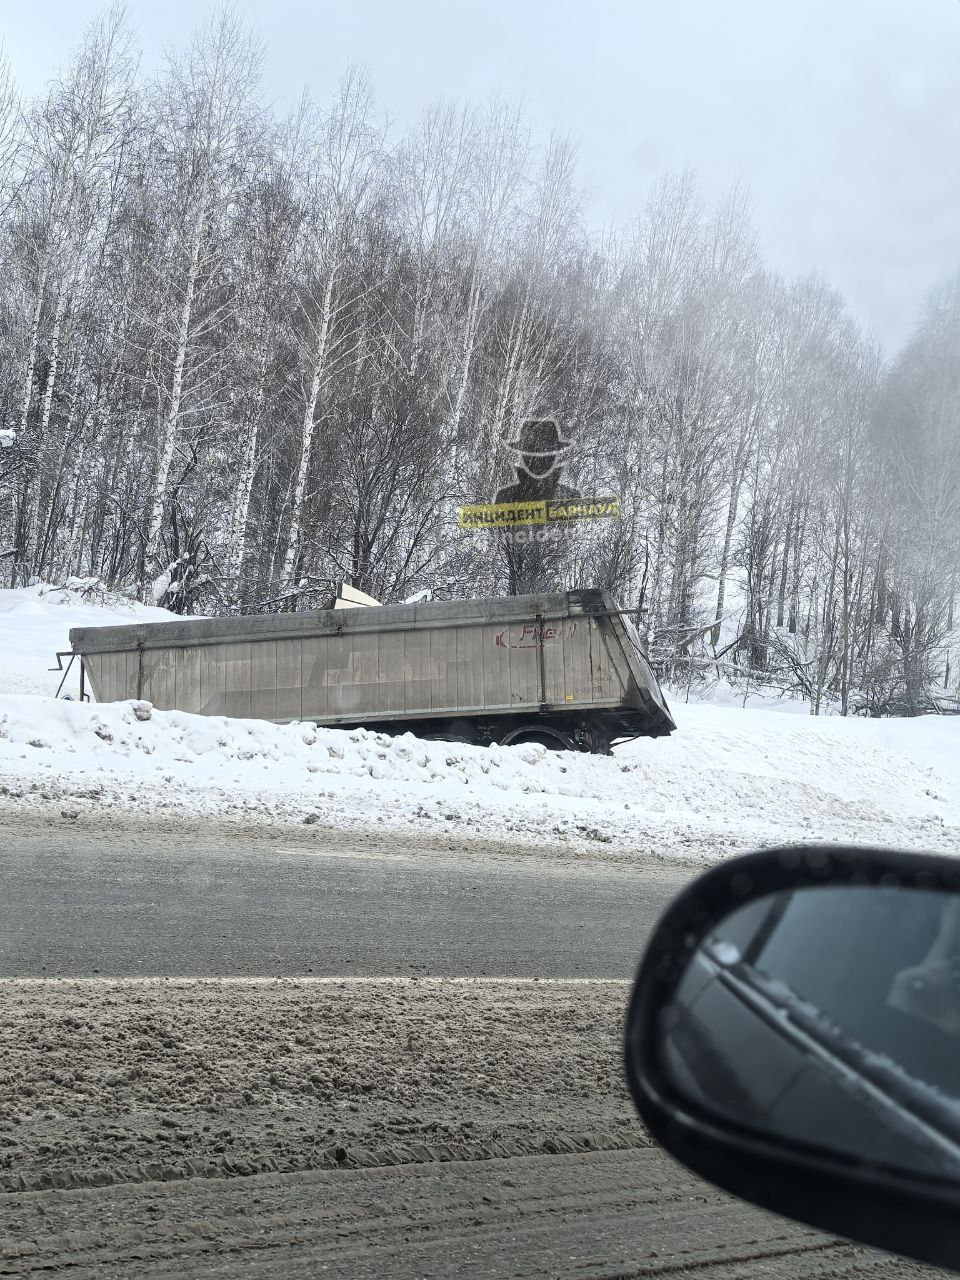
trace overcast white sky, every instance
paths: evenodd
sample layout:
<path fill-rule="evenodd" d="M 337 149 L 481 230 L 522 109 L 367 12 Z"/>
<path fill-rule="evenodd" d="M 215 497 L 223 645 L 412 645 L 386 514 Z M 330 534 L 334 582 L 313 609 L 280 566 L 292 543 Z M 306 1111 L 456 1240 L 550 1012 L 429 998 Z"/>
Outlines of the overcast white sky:
<path fill-rule="evenodd" d="M 307 83 L 322 98 L 353 58 L 369 67 L 383 106 L 401 129 L 435 98 L 484 100 L 495 92 L 526 98 L 533 121 L 545 133 L 556 127 L 578 141 L 591 222 L 624 221 L 636 214 L 651 183 L 665 169 L 694 168 L 708 197 L 739 181 L 748 188 L 766 261 L 789 274 L 816 269 L 845 294 L 858 318 L 892 347 L 904 340 L 929 289 L 960 269 L 960 0 L 475 0 L 239 0 L 236 7 L 267 40 L 267 90 L 280 101 L 293 99 Z M 106 7 L 98 0 L 0 0 L 1 36 L 23 89 L 35 91 L 74 48 L 88 22 Z M 201 8 L 187 0 L 130 0 L 128 11 L 150 69 L 195 27 Z"/>

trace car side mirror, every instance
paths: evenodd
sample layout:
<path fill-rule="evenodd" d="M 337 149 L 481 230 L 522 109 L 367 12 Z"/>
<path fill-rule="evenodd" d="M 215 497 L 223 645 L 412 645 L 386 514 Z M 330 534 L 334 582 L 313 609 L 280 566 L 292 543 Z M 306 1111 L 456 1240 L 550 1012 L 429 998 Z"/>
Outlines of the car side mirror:
<path fill-rule="evenodd" d="M 641 1116 L 656 1140 L 693 1171 L 747 1200 L 818 1228 L 935 1265 L 960 1270 L 960 861 L 950 857 L 828 846 L 793 846 L 757 853 L 725 863 L 698 879 L 670 906 L 650 940 L 632 994 L 626 1025 L 626 1064 L 629 1086 Z"/>

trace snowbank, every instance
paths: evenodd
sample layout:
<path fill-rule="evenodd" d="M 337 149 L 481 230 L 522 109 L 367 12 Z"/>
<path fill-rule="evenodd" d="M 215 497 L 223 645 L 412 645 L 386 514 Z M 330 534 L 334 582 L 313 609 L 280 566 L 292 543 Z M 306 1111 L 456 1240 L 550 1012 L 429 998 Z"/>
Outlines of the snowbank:
<path fill-rule="evenodd" d="M 156 711 L 143 703 L 92 705 L 35 696 L 51 689 L 44 667 L 72 624 L 115 621 L 117 615 L 21 593 L 0 593 L 0 636 L 19 692 L 0 692 L 0 800 L 8 806 L 55 801 L 68 816 L 96 816 L 104 807 L 347 828 L 406 825 L 434 831 L 451 823 L 467 835 L 656 853 L 700 860 L 786 839 L 851 840 L 960 852 L 960 718 L 869 721 L 779 714 L 769 710 L 676 704 L 679 731 L 670 738 L 629 744 L 610 758 L 555 754 L 535 745 L 486 749 L 375 734 Z M 38 607 L 24 611 L 11 597 L 17 595 Z M 132 606 L 130 617 L 162 614 Z M 6 669 L 0 688 L 11 688 Z"/>

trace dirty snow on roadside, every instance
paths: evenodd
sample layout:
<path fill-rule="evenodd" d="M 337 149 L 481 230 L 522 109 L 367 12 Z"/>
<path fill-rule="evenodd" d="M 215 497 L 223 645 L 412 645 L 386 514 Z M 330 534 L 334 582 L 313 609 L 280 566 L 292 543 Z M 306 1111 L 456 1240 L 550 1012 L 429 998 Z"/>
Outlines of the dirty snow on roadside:
<path fill-rule="evenodd" d="M 0 595 L 0 802 L 7 813 L 35 809 L 90 823 L 109 810 L 285 824 L 319 823 L 344 829 L 404 827 L 523 842 L 706 859 L 785 839 L 870 841 L 907 847 L 960 851 L 960 717 L 876 721 L 783 714 L 777 710 L 677 703 L 673 708 L 679 729 L 670 739 L 642 740 L 619 748 L 612 758 L 551 753 L 538 746 L 480 748 L 369 733 L 191 715 L 130 702 L 97 706 L 53 699 L 59 677 L 46 671 L 71 626 L 116 623 L 119 613 L 34 588 Z M 124 602 L 122 617 L 159 619 L 164 612 Z"/>
<path fill-rule="evenodd" d="M 625 985 L 619 982 L 457 979 L 277 980 L 0 980 L 5 1016 L 0 1032 L 0 1192 L 299 1170 L 623 1148 L 650 1144 L 633 1109 L 619 1065 Z"/>

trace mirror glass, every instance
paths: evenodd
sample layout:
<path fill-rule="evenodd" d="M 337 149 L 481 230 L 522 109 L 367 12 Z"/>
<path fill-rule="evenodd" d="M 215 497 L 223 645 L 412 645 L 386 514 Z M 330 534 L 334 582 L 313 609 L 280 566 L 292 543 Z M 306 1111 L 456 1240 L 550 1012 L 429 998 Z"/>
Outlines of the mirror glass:
<path fill-rule="evenodd" d="M 804 887 L 752 902 L 725 918 L 697 949 L 660 1021 L 659 1058 L 675 1090 L 707 1111 L 774 1137 L 812 1144 L 854 1160 L 960 1181 L 960 896 L 943 892 L 868 886 Z"/>

